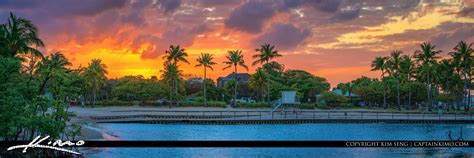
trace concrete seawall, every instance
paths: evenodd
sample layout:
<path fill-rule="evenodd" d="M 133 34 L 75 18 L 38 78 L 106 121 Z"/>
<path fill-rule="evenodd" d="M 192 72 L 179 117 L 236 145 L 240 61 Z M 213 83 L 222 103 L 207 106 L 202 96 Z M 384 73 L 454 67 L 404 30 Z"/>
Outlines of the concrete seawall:
<path fill-rule="evenodd" d="M 166 120 L 125 120 L 105 121 L 101 121 L 97 123 L 131 123 L 154 124 L 216 124 L 220 125 L 235 124 L 294 124 L 317 123 L 385 123 L 406 124 L 470 124 L 474 123 L 474 121 L 470 120 L 381 120 L 359 119 L 330 119 L 326 120 L 316 119 L 293 119 L 271 120 L 175 120 L 170 119 Z"/>
<path fill-rule="evenodd" d="M 311 123 L 393 123 L 416 124 L 470 124 L 474 123 L 474 118 L 472 113 L 462 113 L 464 112 L 448 113 L 418 112 L 390 112 L 371 110 L 373 111 L 353 110 L 294 110 L 280 111 L 271 113 L 266 109 L 226 109 L 204 108 L 181 108 L 169 109 L 153 107 L 118 107 L 96 108 L 81 108 L 75 107 L 71 110 L 77 115 L 77 119 L 91 123 L 134 123 L 157 124 L 257 124 L 288 124 Z"/>

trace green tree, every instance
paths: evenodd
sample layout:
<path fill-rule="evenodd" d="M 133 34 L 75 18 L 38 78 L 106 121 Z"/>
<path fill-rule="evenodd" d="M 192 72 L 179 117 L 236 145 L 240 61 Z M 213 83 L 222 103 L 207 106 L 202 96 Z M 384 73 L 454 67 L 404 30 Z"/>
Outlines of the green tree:
<path fill-rule="evenodd" d="M 412 103 L 411 101 L 412 91 L 412 80 L 415 76 L 415 64 L 412 59 L 408 55 L 404 55 L 400 64 L 400 69 L 402 81 L 407 85 L 408 91 L 408 107 L 411 107 Z"/>
<path fill-rule="evenodd" d="M 469 110 L 471 102 L 471 94 L 472 82 L 472 68 L 474 65 L 474 57 L 473 55 L 474 49 L 470 47 L 472 47 L 473 43 L 469 44 L 469 45 L 463 41 L 462 41 L 458 43 L 454 49 L 454 52 L 449 53 L 452 57 L 454 61 L 455 66 L 457 70 L 462 76 L 464 81 L 463 102 L 465 106 L 465 110 Z"/>
<path fill-rule="evenodd" d="M 274 49 L 274 45 L 271 45 L 266 43 L 262 45 L 261 46 L 259 49 L 255 49 L 256 52 L 259 52 L 259 54 L 256 54 L 252 56 L 255 60 L 256 59 L 252 64 L 252 65 L 263 64 L 269 64 L 269 62 L 273 59 L 281 56 L 276 49 L 275 51 Z M 270 79 L 271 78 L 267 77 L 267 101 L 270 105 Z M 267 74 L 269 74 L 269 70 L 267 68 Z"/>
<path fill-rule="evenodd" d="M 180 48 L 180 46 L 179 45 L 175 46 L 174 45 L 170 45 L 169 49 L 165 51 L 165 55 L 163 57 L 166 61 L 164 62 L 168 63 L 168 62 L 173 64 L 175 68 L 178 68 L 178 64 L 179 62 L 183 62 L 189 64 L 189 61 L 187 61 L 186 57 L 189 55 L 186 53 L 184 48 Z M 175 77 L 173 80 L 173 82 L 175 93 L 175 95 L 178 96 L 178 79 L 175 74 L 176 79 Z M 177 104 L 179 103 L 177 102 L 176 102 Z M 167 65 L 170 66 L 172 65 Z"/>
<path fill-rule="evenodd" d="M 222 69 L 224 70 L 233 67 L 234 67 L 234 72 L 233 72 L 235 79 L 236 82 L 238 82 L 237 73 L 237 67 L 240 66 L 244 68 L 248 71 L 248 67 L 245 63 L 242 52 L 241 50 L 230 50 L 232 51 L 228 51 L 228 55 L 226 57 L 227 61 L 222 62 L 227 65 L 227 66 Z M 231 104 L 233 105 L 231 106 L 236 106 L 237 92 L 237 85 L 239 84 L 234 84 L 234 98 Z"/>
<path fill-rule="evenodd" d="M 7 23 L 0 25 L 0 53 L 6 57 L 14 57 L 19 54 L 25 54 L 30 53 L 36 56 L 43 57 L 42 53 L 37 50 L 36 47 L 43 47 L 44 45 L 43 41 L 38 38 L 38 31 L 37 27 L 28 20 L 21 18 L 16 17 L 13 13 L 10 13 Z"/>
<path fill-rule="evenodd" d="M 435 65 L 437 64 L 437 60 L 440 56 L 436 56 L 442 51 L 438 50 L 434 50 L 436 46 L 431 44 L 432 43 L 423 43 L 420 45 L 421 49 L 422 50 L 416 50 L 414 56 L 419 66 L 418 67 L 419 76 L 427 80 L 426 81 L 425 83 L 427 87 L 428 91 L 427 90 L 428 104 L 429 109 L 431 112 L 432 106 L 432 87 L 433 75 L 435 72 Z"/>
<path fill-rule="evenodd" d="M 73 96 L 72 86 L 77 86 L 72 82 L 75 80 L 74 71 L 66 67 L 71 63 L 60 53 L 54 53 L 46 58 L 35 48 L 44 46 L 43 42 L 37 37 L 37 28 L 29 20 L 18 18 L 11 13 L 7 23 L 0 25 L 0 123 L 0 140 L 5 141 L 30 140 L 37 135 L 49 135 L 54 139 L 60 138 L 61 134 L 66 132 L 66 123 L 72 114 L 65 110 L 66 105 L 64 101 L 69 96 Z M 28 62 L 23 57 L 29 57 Z M 33 156 L 38 153 L 32 153 Z"/>
<path fill-rule="evenodd" d="M 367 77 L 363 76 L 361 77 L 356 79 L 350 82 L 351 84 L 351 90 L 355 93 L 360 96 L 360 98 L 366 102 L 369 106 L 373 105 L 375 107 L 377 102 L 379 102 L 382 97 L 383 93 L 382 84 L 379 80 L 375 79 L 371 79 Z"/>
<path fill-rule="evenodd" d="M 72 65 L 71 64 L 68 60 L 62 53 L 58 52 L 51 54 L 49 57 L 42 61 L 39 65 L 38 74 L 40 75 L 41 81 L 39 92 L 41 93 L 45 93 L 46 92 L 46 88 L 48 85 L 48 83 L 52 83 L 51 79 L 52 80 L 63 77 L 68 70 L 64 67 Z"/>
<path fill-rule="evenodd" d="M 165 93 L 163 89 L 162 85 L 157 82 L 150 79 L 146 79 L 142 77 L 144 76 L 138 75 L 140 76 L 128 76 L 122 77 L 117 80 L 117 84 L 113 87 L 112 91 L 113 95 L 119 99 L 120 100 L 139 100 L 142 104 L 147 100 L 151 99 L 155 99 L 159 96 Z"/>
<path fill-rule="evenodd" d="M 267 76 L 263 70 L 261 69 L 257 69 L 257 71 L 252 75 L 248 81 L 249 87 L 254 90 L 259 91 L 259 96 L 260 94 L 261 101 L 264 101 L 264 87 L 266 87 L 267 81 Z"/>
<path fill-rule="evenodd" d="M 308 72 L 301 70 L 288 70 L 283 73 L 285 83 L 282 84 L 289 86 L 289 90 L 297 90 L 300 95 L 298 96 L 303 100 L 301 101 L 305 102 L 310 98 L 315 98 L 316 94 L 320 94 L 325 91 L 328 91 L 330 86 L 326 79 L 319 77 L 315 76 L 312 74 Z"/>
<path fill-rule="evenodd" d="M 444 59 L 442 60 L 441 60 L 436 68 L 438 79 L 438 83 L 443 90 L 444 94 L 439 94 L 443 96 L 439 96 L 438 95 L 437 100 L 442 102 L 452 104 L 454 101 L 456 95 L 457 85 L 462 82 L 461 79 L 460 75 L 455 73 L 455 67 L 452 59 Z"/>
<path fill-rule="evenodd" d="M 386 99 L 386 86 L 384 80 L 385 74 L 389 72 L 385 71 L 387 70 L 387 66 L 386 61 L 387 63 L 387 57 L 376 57 L 374 61 L 372 61 L 371 68 L 372 66 L 372 71 L 380 70 L 381 72 L 381 78 L 383 85 L 383 104 L 385 109 L 387 108 Z"/>
<path fill-rule="evenodd" d="M 198 65 L 197 63 L 196 67 L 200 67 L 202 66 L 204 70 L 204 74 L 203 85 L 204 96 L 205 106 L 207 106 L 207 102 L 206 89 L 207 85 L 206 84 L 206 69 L 208 68 L 212 70 L 213 70 L 213 68 L 212 66 L 216 64 L 213 60 L 214 59 L 212 54 L 206 53 L 201 53 L 201 56 L 197 59 Z"/>
<path fill-rule="evenodd" d="M 162 72 L 161 78 L 163 82 L 165 82 L 168 87 L 169 91 L 169 95 L 168 96 L 171 102 L 172 100 L 173 102 L 173 89 L 175 92 L 175 97 L 177 102 L 178 98 L 178 80 L 182 80 L 182 72 L 178 67 L 176 64 L 170 62 L 166 62 L 164 66 L 164 70 L 160 71 Z"/>
<path fill-rule="evenodd" d="M 324 104 L 325 104 L 331 107 L 341 107 L 345 106 L 348 102 L 348 100 L 344 95 L 340 95 L 333 92 L 324 92 L 320 95 L 320 99 L 323 100 Z"/>
<path fill-rule="evenodd" d="M 92 59 L 92 60 L 86 68 L 82 75 L 86 81 L 89 88 L 91 88 L 92 94 L 92 108 L 94 107 L 95 103 L 97 90 L 98 90 L 104 85 L 107 80 L 106 74 L 108 73 L 106 69 L 108 67 L 99 59 Z"/>
<path fill-rule="evenodd" d="M 397 96 L 397 101 L 398 109 L 401 110 L 400 95 L 400 83 L 401 69 L 402 55 L 401 57 L 402 52 L 398 50 L 394 50 L 396 51 L 391 52 L 391 55 L 386 62 L 387 66 L 387 71 L 389 71 L 391 75 L 395 78 L 396 82 Z"/>

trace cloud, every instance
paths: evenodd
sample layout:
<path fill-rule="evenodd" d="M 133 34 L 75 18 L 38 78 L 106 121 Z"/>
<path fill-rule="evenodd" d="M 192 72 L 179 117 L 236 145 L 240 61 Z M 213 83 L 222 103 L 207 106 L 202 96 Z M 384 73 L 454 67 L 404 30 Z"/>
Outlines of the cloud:
<path fill-rule="evenodd" d="M 159 4 L 160 8 L 164 9 L 164 12 L 167 13 L 173 12 L 173 11 L 179 7 L 180 7 L 181 3 L 181 0 L 160 0 L 156 2 Z"/>
<path fill-rule="evenodd" d="M 474 6 L 472 7 L 466 7 L 461 10 L 458 14 L 459 17 L 466 17 L 467 15 L 467 17 L 471 16 L 469 17 L 474 17 Z"/>
<path fill-rule="evenodd" d="M 226 27 L 250 33 L 256 33 L 260 32 L 263 26 L 264 22 L 272 17 L 276 13 L 270 4 L 258 1 L 250 1 L 235 9 L 230 15 L 224 22 Z"/>
<path fill-rule="evenodd" d="M 287 24 L 277 23 L 272 26 L 269 31 L 264 33 L 252 40 L 252 44 L 257 45 L 259 45 L 265 43 L 269 43 L 274 45 L 280 50 L 289 50 L 293 49 L 306 39 L 310 35 L 310 31 L 306 29 L 300 29 L 296 27 L 291 24 Z"/>
<path fill-rule="evenodd" d="M 26 9 L 36 9 L 44 13 L 48 13 L 52 16 L 89 16 L 93 15 L 112 9 L 124 7 L 128 1 L 126 0 L 83 0 L 79 1 L 73 0 L 49 0 L 45 1 L 23 0 L 4 0 L 0 2 L 0 8 L 8 9 L 12 11 Z"/>
<path fill-rule="evenodd" d="M 340 10 L 342 2 L 345 2 L 341 0 L 278 0 L 273 3 L 269 3 L 269 1 L 249 1 L 238 7 L 234 9 L 224 23 L 226 27 L 249 33 L 259 33 L 264 26 L 265 22 L 272 18 L 276 14 L 282 12 L 287 12 L 292 9 L 303 6 L 308 6 L 315 9 L 319 12 L 325 13 L 334 14 L 329 20 L 333 22 L 337 22 L 346 20 L 350 20 L 358 17 L 360 9 L 346 10 Z M 351 5 L 355 2 L 347 1 L 347 5 Z"/>
<path fill-rule="evenodd" d="M 24 9 L 33 8 L 38 6 L 42 4 L 43 2 L 35 0 L 4 0 L 0 1 L 0 8 L 9 9 Z"/>
<path fill-rule="evenodd" d="M 179 45 L 183 47 L 187 47 L 193 44 L 194 38 L 199 34 L 206 32 L 211 30 L 204 24 L 200 24 L 195 27 L 188 29 L 180 27 L 173 28 L 166 31 L 160 36 L 152 35 L 141 35 L 135 39 L 132 45 L 132 51 L 140 53 L 140 49 L 142 49 L 141 56 L 142 59 L 153 59 L 158 57 L 163 54 L 166 48 L 170 45 Z"/>
<path fill-rule="evenodd" d="M 340 7 L 342 0 L 281 0 L 280 2 L 279 0 L 278 7 L 279 9 L 284 11 L 302 6 L 302 5 L 306 5 L 311 7 L 319 11 L 331 13 L 338 11 Z"/>
<path fill-rule="evenodd" d="M 442 50 L 445 52 L 453 51 L 452 50 L 458 42 L 463 41 L 464 41 L 468 43 L 474 41 L 474 27 L 472 27 L 472 24 L 445 24 L 446 27 L 450 26 L 452 27 L 452 31 L 441 33 L 434 37 L 430 40 L 433 44 L 437 45 L 437 48 Z"/>
<path fill-rule="evenodd" d="M 356 9 L 345 10 L 339 11 L 332 16 L 329 20 L 330 21 L 335 22 L 346 21 L 358 18 L 360 13 L 360 8 L 356 8 Z"/>
<path fill-rule="evenodd" d="M 160 56 L 170 44 L 189 48 L 190 59 L 202 51 L 216 53 L 216 59 L 220 59 L 227 49 L 237 49 L 250 50 L 266 42 L 274 44 L 277 49 L 290 53 L 279 59 L 291 68 L 300 68 L 317 73 L 321 68 L 329 71 L 354 67 L 369 66 L 374 56 L 385 55 L 395 48 L 410 53 L 417 49 L 420 42 L 430 41 L 446 52 L 451 50 L 461 40 L 468 42 L 474 41 L 473 14 L 472 4 L 466 4 L 467 1 L 457 3 L 414 0 L 385 1 L 377 0 L 173 0 L 28 0 L 0 0 L 0 22 L 5 22 L 10 11 L 19 16 L 30 20 L 39 27 L 40 37 L 47 45 L 47 50 L 55 49 L 60 50 L 74 60 L 74 64 L 87 64 L 91 58 L 103 58 L 112 69 L 121 71 L 115 75 L 144 73 L 136 70 L 123 70 L 126 65 L 130 65 L 132 58 L 137 69 L 141 68 L 157 70 L 154 64 L 145 64 Z M 357 75 L 344 76 L 347 80 Z M 194 69 L 186 68 L 187 72 Z"/>
<path fill-rule="evenodd" d="M 193 2 L 195 2 L 201 5 L 209 7 L 214 6 L 218 6 L 231 5 L 235 5 L 240 3 L 242 1 L 240 0 L 193 0 Z"/>
<path fill-rule="evenodd" d="M 306 3 L 307 3 L 314 8 L 320 11 L 331 13 L 338 11 L 339 7 L 341 3 L 341 0 L 307 0 Z"/>
<path fill-rule="evenodd" d="M 278 3 L 278 8 L 283 11 L 287 11 L 287 10 L 295 8 L 300 6 L 306 2 L 308 0 L 283 0 Z"/>

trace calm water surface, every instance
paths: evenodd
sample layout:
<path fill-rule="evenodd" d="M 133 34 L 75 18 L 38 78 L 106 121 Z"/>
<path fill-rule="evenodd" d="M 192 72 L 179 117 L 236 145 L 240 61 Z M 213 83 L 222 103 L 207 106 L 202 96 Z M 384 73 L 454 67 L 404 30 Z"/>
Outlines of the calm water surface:
<path fill-rule="evenodd" d="M 345 124 L 330 123 L 326 124 L 277 124 L 255 125 L 199 125 L 177 124 L 100 124 L 101 128 L 108 133 L 118 136 L 121 140 L 448 140 L 448 132 L 452 131 L 452 137 L 459 137 L 461 129 L 464 140 L 474 140 L 474 125 L 470 124 L 384 124 L 380 123 L 376 124 Z M 474 157 L 474 149 L 470 148 L 110 148 L 104 149 L 92 149 L 85 151 L 87 157 L 266 157 L 384 157 Z"/>

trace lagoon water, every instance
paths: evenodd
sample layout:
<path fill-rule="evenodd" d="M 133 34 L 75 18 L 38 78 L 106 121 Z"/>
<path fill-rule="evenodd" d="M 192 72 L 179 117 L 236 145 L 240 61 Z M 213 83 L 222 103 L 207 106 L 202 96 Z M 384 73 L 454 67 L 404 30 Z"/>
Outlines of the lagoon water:
<path fill-rule="evenodd" d="M 452 130 L 452 137 L 459 137 L 461 129 L 464 140 L 474 140 L 474 124 L 385 124 L 381 123 L 367 124 L 341 124 L 337 123 L 317 124 L 276 124 L 242 125 L 199 125 L 177 124 L 117 124 L 100 124 L 102 129 L 117 136 L 123 140 L 448 140 L 448 132 Z M 92 150 L 86 151 L 87 157 L 266 157 L 384 157 L 474 157 L 474 149 L 470 148 L 110 148 L 102 149 L 98 150 Z"/>

